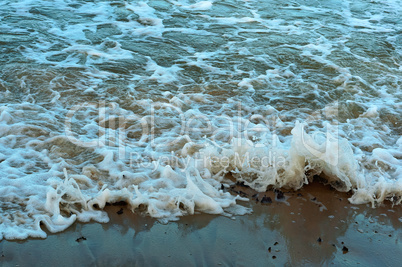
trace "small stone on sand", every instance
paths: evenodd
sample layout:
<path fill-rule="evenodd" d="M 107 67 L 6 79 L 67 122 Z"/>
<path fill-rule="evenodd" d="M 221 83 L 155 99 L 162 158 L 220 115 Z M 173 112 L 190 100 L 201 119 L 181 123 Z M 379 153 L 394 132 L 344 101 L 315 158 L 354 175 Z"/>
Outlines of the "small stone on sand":
<path fill-rule="evenodd" d="M 272 203 L 272 199 L 269 197 L 264 196 L 261 200 L 262 205 L 263 204 Z"/>
<path fill-rule="evenodd" d="M 77 237 L 76 242 L 80 242 L 84 240 L 85 240 L 87 239 L 83 236 L 82 236 L 78 238 Z"/>

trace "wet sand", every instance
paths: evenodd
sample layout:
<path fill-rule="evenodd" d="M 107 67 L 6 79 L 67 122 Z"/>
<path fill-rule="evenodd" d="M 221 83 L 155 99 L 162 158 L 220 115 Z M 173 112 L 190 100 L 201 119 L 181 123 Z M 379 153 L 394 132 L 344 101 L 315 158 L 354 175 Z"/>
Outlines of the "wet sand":
<path fill-rule="evenodd" d="M 53 266 L 89 265 L 106 266 L 121 266 L 144 265 L 151 266 L 166 265 L 170 266 L 219 265 L 229 266 L 240 265 L 266 266 L 267 264 L 286 265 L 357 265 L 374 265 L 399 266 L 402 256 L 402 208 L 386 203 L 374 209 L 369 205 L 352 205 L 346 200 L 350 195 L 346 193 L 340 193 L 318 183 L 313 183 L 296 192 L 285 190 L 283 199 L 280 193 L 272 191 L 265 193 L 265 205 L 260 202 L 264 194 L 256 196 L 243 204 L 254 209 L 252 214 L 232 218 L 202 214 L 184 217 L 178 221 L 162 224 L 153 219 L 134 214 L 123 206 L 110 206 L 106 207 L 111 219 L 107 224 L 90 223 L 84 224 L 78 222 L 64 232 L 48 235 L 47 239 L 30 239 L 22 241 L 10 241 L 4 240 L 0 242 L 0 266 L 26 266 L 30 265 Z M 255 197 L 260 198 L 257 204 Z"/>

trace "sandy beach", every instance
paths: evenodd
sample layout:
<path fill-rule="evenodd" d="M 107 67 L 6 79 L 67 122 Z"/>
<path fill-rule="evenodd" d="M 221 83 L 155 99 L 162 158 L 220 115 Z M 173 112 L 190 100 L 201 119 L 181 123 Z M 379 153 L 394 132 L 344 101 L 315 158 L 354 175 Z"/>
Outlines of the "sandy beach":
<path fill-rule="evenodd" d="M 0 8 L 0 266 L 329 266 L 401 266 L 402 258 L 402 7 L 401 0 L 265 1 L 160 0 L 156 1 L 2 0 Z"/>
<path fill-rule="evenodd" d="M 124 206 L 110 206 L 106 208 L 111 220 L 107 224 L 89 223 L 85 224 L 77 223 L 64 232 L 48 235 L 47 239 L 30 239 L 22 241 L 0 241 L 1 266 L 70 266 L 74 265 L 87 266 L 93 265 L 102 266 L 199 266 L 203 265 L 212 266 L 243 266 L 247 265 L 264 266 L 269 264 L 282 265 L 327 265 L 398 266 L 402 256 L 401 206 L 393 207 L 388 203 L 374 209 L 367 205 L 350 205 L 347 200 L 349 194 L 336 192 L 329 187 L 317 183 L 313 183 L 296 192 L 292 191 L 284 191 L 284 198 L 280 199 L 272 190 L 264 195 L 271 198 L 272 203 L 261 204 L 253 199 L 243 204 L 254 209 L 252 214 L 230 218 L 226 217 L 202 214 L 184 217 L 178 221 L 162 224 L 151 218 L 134 214 Z"/>

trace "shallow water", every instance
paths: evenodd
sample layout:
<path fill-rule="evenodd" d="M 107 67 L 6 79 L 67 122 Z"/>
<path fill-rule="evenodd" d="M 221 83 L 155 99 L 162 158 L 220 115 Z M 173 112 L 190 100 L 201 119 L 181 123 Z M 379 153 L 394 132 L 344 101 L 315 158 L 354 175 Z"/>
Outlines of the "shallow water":
<path fill-rule="evenodd" d="M 402 193 L 402 92 L 402 40 L 401 1 L 332 1 L 328 3 L 304 1 L 99 1 L 0 1 L 0 200 L 1 238 L 12 239 L 47 236 L 40 226 L 41 222 L 52 232 L 63 231 L 75 221 L 109 221 L 102 209 L 106 202 L 126 201 L 133 211 L 141 211 L 161 220 L 173 220 L 196 211 L 230 216 L 252 211 L 239 203 L 241 199 L 221 190 L 221 186 L 232 183 L 227 174 L 261 192 L 271 186 L 298 189 L 318 175 L 339 191 L 352 191 L 351 203 L 377 206 L 386 199 L 400 205 Z"/>
<path fill-rule="evenodd" d="M 124 206 L 109 206 L 105 208 L 110 218 L 107 224 L 89 223 L 75 223 L 63 233 L 49 234 L 46 240 L 30 239 L 22 241 L 0 241 L 0 263 L 5 266 L 34 264 L 39 265 L 48 264 L 65 265 L 75 262 L 81 266 L 96 266 L 169 265 L 183 266 L 212 265 L 234 266 L 257 265 L 264 266 L 268 263 L 274 265 L 308 266 L 315 265 L 375 265 L 398 266 L 402 249 L 401 206 L 390 208 L 385 206 L 372 209 L 369 204 L 356 206 L 347 202 L 348 193 L 330 191 L 329 186 L 313 183 L 296 192 L 283 192 L 287 202 L 277 201 L 273 198 L 270 204 L 250 202 L 246 204 L 253 209 L 253 213 L 233 218 L 222 216 L 203 214 L 190 215 L 181 217 L 179 221 L 162 224 L 150 217 L 134 214 Z M 267 192 L 271 197 L 274 192 Z M 349 249 L 344 252 L 343 247 Z"/>

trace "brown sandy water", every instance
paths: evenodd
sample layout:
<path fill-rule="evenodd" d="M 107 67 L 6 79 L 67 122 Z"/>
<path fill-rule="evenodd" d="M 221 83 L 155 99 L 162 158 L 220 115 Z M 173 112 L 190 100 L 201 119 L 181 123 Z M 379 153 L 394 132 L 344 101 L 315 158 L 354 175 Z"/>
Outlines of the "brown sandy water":
<path fill-rule="evenodd" d="M 162 224 L 151 218 L 133 214 L 123 206 L 110 206 L 106 207 L 111 219 L 107 224 L 90 223 L 86 224 L 77 223 L 63 232 L 49 235 L 46 239 L 30 239 L 22 241 L 10 241 L 4 240 L 0 242 L 0 266 L 26 266 L 30 265 L 47 266 L 95 265 L 100 266 L 193 266 L 208 265 L 240 266 L 293 265 L 345 265 L 354 266 L 358 264 L 362 266 L 398 266 L 401 260 L 402 219 L 400 206 L 392 207 L 388 202 L 375 209 L 365 205 L 356 206 L 348 203 L 349 194 L 337 192 L 319 183 L 312 183 L 298 191 L 284 192 L 284 198 L 278 201 L 273 191 L 264 194 L 273 201 L 268 204 L 256 203 L 253 199 L 243 204 L 253 208 L 252 214 L 232 218 L 202 214 L 184 217 L 178 221 Z"/>

